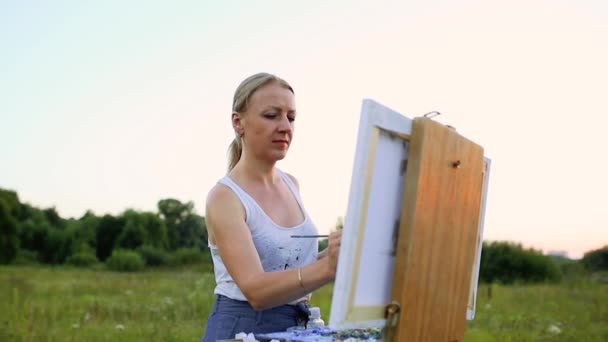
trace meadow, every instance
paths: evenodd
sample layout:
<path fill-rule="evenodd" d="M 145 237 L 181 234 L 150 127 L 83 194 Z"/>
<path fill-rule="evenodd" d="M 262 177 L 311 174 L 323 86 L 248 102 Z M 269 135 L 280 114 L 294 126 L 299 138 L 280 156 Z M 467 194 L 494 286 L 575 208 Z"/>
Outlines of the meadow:
<path fill-rule="evenodd" d="M 0 341 L 199 341 L 204 333 L 205 321 L 212 307 L 214 280 L 212 271 L 207 264 L 176 269 L 160 268 L 134 273 L 111 272 L 102 268 L 82 269 L 65 267 L 33 266 L 0 266 Z M 608 341 L 608 285 L 581 277 L 566 279 L 558 284 L 491 286 L 491 295 L 487 285 L 480 285 L 475 321 L 469 322 L 465 341 Z M 314 294 L 312 304 L 321 307 L 323 318 L 328 322 L 332 289 L 329 284 Z"/>

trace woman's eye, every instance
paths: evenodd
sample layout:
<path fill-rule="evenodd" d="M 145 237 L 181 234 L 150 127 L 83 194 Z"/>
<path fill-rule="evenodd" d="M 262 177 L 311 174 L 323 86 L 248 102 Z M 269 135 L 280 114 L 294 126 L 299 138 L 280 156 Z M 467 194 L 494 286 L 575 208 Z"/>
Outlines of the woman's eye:
<path fill-rule="evenodd" d="M 268 113 L 263 115 L 266 116 L 264 117 L 271 119 L 275 118 L 278 115 L 274 113 Z"/>
<path fill-rule="evenodd" d="M 295 121 L 295 117 L 288 117 L 288 119 L 290 122 L 294 122 Z"/>

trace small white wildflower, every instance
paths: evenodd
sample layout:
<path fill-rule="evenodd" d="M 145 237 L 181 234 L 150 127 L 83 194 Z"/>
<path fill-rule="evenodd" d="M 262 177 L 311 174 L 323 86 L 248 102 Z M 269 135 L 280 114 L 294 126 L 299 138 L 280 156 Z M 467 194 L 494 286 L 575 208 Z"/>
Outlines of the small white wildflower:
<path fill-rule="evenodd" d="M 164 301 L 167 305 L 173 305 L 174 303 L 171 297 L 166 297 L 165 296 Z"/>
<path fill-rule="evenodd" d="M 72 324 L 72 328 L 75 329 L 77 329 L 81 326 L 77 323 L 73 323 L 75 324 Z"/>
<path fill-rule="evenodd" d="M 559 334 L 561 333 L 561 329 L 556 325 L 553 324 L 549 326 L 547 330 L 551 333 L 554 334 Z"/>
<path fill-rule="evenodd" d="M 84 320 L 87 321 L 90 319 L 90 315 L 87 311 L 84 316 Z"/>
<path fill-rule="evenodd" d="M 118 330 L 123 330 L 125 329 L 124 325 L 120 324 L 118 324 L 114 327 Z"/>
<path fill-rule="evenodd" d="M 486 303 L 485 305 L 485 309 L 490 309 L 491 308 L 491 304 L 490 303 Z"/>

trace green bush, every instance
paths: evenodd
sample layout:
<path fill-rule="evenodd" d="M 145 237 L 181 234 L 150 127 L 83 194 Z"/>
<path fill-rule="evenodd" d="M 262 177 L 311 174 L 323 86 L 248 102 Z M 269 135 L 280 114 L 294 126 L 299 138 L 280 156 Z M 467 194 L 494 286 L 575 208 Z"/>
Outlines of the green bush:
<path fill-rule="evenodd" d="M 98 260 L 96 256 L 92 253 L 83 252 L 79 252 L 67 258 L 66 263 L 74 266 L 81 267 L 88 267 L 98 263 Z"/>
<path fill-rule="evenodd" d="M 562 276 L 560 268 L 551 257 L 543 255 L 542 253 L 533 249 L 524 249 L 520 244 L 498 241 L 489 243 L 484 242 L 482 250 L 480 270 L 480 279 L 488 283 L 497 282 L 505 284 L 510 284 L 519 282 L 524 283 L 532 283 L 548 281 L 559 281 Z"/>
<path fill-rule="evenodd" d="M 581 278 L 587 273 L 585 269 L 583 264 L 578 260 L 564 259 L 566 260 L 553 259 L 559 267 L 560 271 L 564 278 L 568 277 L 569 278 Z"/>
<path fill-rule="evenodd" d="M 38 253 L 34 251 L 23 249 L 19 249 L 15 258 L 12 263 L 16 265 L 29 265 L 38 264 Z"/>
<path fill-rule="evenodd" d="M 139 247 L 138 252 L 144 261 L 147 266 L 160 266 L 168 264 L 168 254 L 164 251 L 160 249 L 147 245 Z"/>
<path fill-rule="evenodd" d="M 204 262 L 208 260 L 205 256 L 200 250 L 200 249 L 196 247 L 190 248 L 181 248 L 175 251 L 170 257 L 170 261 L 172 265 L 186 265 Z"/>
<path fill-rule="evenodd" d="M 138 271 L 144 268 L 144 260 L 137 252 L 128 250 L 120 249 L 115 249 L 110 257 L 106 261 L 106 265 L 110 270 L 119 271 Z"/>
<path fill-rule="evenodd" d="M 608 246 L 599 249 L 586 252 L 582 258 L 582 262 L 586 269 L 593 271 L 608 271 Z"/>

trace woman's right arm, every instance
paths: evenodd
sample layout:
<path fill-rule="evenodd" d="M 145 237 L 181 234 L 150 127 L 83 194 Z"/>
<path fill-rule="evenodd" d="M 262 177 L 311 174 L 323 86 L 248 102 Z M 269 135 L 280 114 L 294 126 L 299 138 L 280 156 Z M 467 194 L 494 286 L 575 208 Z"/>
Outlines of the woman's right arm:
<path fill-rule="evenodd" d="M 245 212 L 241 203 L 233 192 L 226 186 L 219 184 L 212 189 L 207 199 L 206 220 L 210 241 L 216 245 L 220 255 L 228 271 L 249 302 L 256 310 L 260 310 L 288 303 L 304 296 L 320 287 L 335 278 L 340 241 L 340 233 L 333 233 L 329 240 L 328 256 L 301 268 L 272 272 L 264 272 L 263 268 L 248 227 L 245 221 Z"/>

